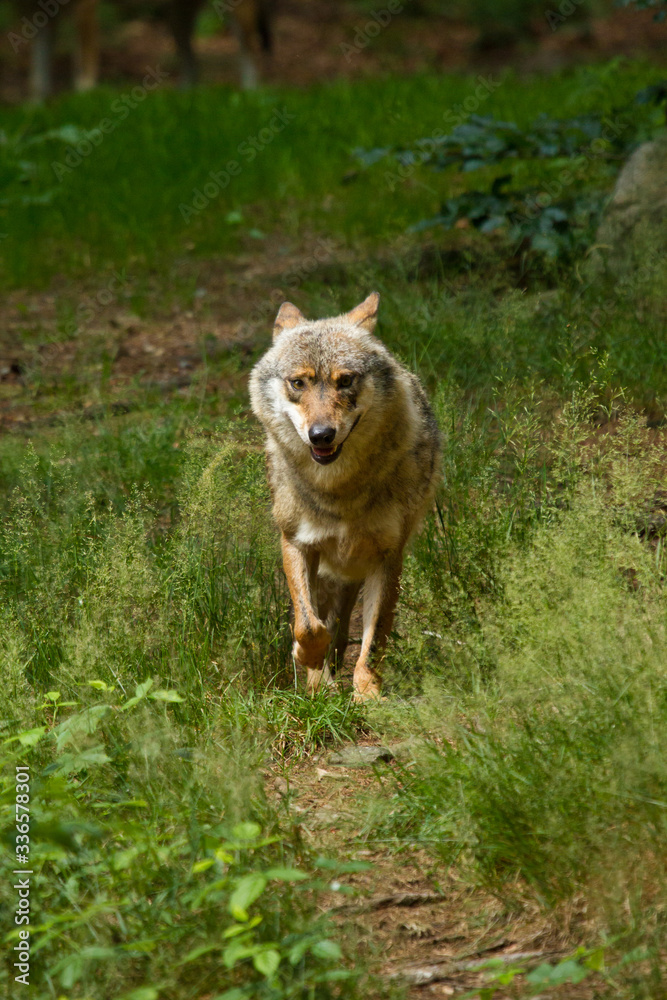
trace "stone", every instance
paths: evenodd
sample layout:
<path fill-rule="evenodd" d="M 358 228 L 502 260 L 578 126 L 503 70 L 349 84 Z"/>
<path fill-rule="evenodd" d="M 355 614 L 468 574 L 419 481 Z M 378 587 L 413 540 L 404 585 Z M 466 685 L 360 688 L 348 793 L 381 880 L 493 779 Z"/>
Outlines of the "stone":
<path fill-rule="evenodd" d="M 350 767 L 369 767 L 381 762 L 388 762 L 394 759 L 394 755 L 391 750 L 380 746 L 348 746 L 328 757 L 327 765 Z"/>
<path fill-rule="evenodd" d="M 667 253 L 667 134 L 656 139 L 640 145 L 632 154 L 619 175 L 610 201 L 603 214 L 591 255 L 591 264 L 595 273 L 606 269 L 616 276 L 644 263 L 647 251 L 654 256 Z"/>

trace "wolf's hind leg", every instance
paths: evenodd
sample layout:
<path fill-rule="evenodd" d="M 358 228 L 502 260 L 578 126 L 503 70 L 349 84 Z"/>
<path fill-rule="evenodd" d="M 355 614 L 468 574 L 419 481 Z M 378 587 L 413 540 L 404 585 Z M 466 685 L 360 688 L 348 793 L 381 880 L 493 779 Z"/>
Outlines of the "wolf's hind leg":
<path fill-rule="evenodd" d="M 294 639 L 293 654 L 297 665 L 307 668 L 307 692 L 312 693 L 322 685 L 332 685 L 333 681 L 328 666 L 324 663 L 326 652 L 331 640 L 331 635 L 315 611 L 316 600 L 317 570 L 320 556 L 316 553 L 305 553 L 283 536 L 282 541 L 283 564 L 294 608 Z"/>
<path fill-rule="evenodd" d="M 402 567 L 402 559 L 400 555 L 388 560 L 370 574 L 364 582 L 363 597 L 363 634 L 361 652 L 355 667 L 353 679 L 355 701 L 362 701 L 380 697 L 381 687 L 381 670 L 387 639 L 392 626 L 399 590 L 400 578 Z"/>

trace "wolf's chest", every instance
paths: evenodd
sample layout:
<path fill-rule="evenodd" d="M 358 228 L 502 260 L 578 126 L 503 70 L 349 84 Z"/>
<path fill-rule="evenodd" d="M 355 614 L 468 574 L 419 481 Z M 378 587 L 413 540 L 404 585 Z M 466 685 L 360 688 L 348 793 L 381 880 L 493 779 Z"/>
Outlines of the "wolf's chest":
<path fill-rule="evenodd" d="M 386 558 L 387 554 L 398 546 L 401 535 L 401 526 L 397 517 L 385 513 L 383 518 L 362 521 L 330 523 L 320 522 L 305 517 L 301 519 L 294 540 L 297 545 L 316 551 L 320 557 L 320 571 L 351 579 L 364 579 L 369 572 Z"/>

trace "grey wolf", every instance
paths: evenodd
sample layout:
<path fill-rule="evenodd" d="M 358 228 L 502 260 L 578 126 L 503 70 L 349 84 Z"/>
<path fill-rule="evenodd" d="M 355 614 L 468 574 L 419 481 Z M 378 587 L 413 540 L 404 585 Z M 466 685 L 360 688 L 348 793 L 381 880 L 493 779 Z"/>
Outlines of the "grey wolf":
<path fill-rule="evenodd" d="M 265 428 L 268 471 L 274 517 L 281 532 L 283 563 L 294 608 L 294 659 L 307 673 L 307 688 L 311 693 L 323 685 L 334 685 L 332 673 L 342 661 L 348 640 L 350 615 L 363 586 L 363 637 L 353 679 L 356 700 L 380 697 L 383 659 L 397 601 L 405 546 L 432 503 L 439 472 L 440 441 L 436 422 L 418 378 L 401 365 L 374 335 L 380 295 L 372 293 L 363 303 L 339 317 L 310 321 L 289 301 L 281 306 L 274 324 L 273 345 L 253 369 L 250 380 L 250 395 L 253 411 Z"/>
<path fill-rule="evenodd" d="M 99 68 L 98 0 L 17 0 L 16 6 L 23 15 L 20 32 L 8 32 L 8 39 L 14 50 L 18 52 L 23 44 L 31 43 L 30 95 L 33 100 L 42 101 L 53 92 L 52 59 L 56 29 L 62 14 L 71 9 L 75 28 L 74 59 L 74 88 L 83 91 L 96 86 Z M 270 52 L 272 39 L 272 20 L 276 0 L 214 0 L 213 7 L 220 17 L 229 22 L 238 40 L 241 84 L 245 88 L 255 87 L 258 82 L 258 64 L 262 53 Z M 130 16 L 152 15 L 167 16 L 182 69 L 183 82 L 186 86 L 193 85 L 197 78 L 197 62 L 192 43 L 196 19 L 206 0 L 116 0 L 116 6 Z"/>

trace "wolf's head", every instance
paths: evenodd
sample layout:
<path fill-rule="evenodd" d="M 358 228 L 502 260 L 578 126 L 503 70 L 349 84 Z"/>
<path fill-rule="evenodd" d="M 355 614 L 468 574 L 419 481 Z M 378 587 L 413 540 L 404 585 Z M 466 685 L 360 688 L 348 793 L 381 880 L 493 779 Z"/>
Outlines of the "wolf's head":
<path fill-rule="evenodd" d="M 371 421 L 368 416 L 372 404 L 374 417 L 378 418 L 394 391 L 398 367 L 391 355 L 372 334 L 377 318 L 379 295 L 374 292 L 350 312 L 336 318 L 308 321 L 292 303 L 282 304 L 275 321 L 272 347 L 253 370 L 250 383 L 250 394 L 254 412 L 277 441 L 292 453 L 310 456 L 318 465 L 330 465 L 352 447 L 356 436 L 360 440 L 366 437 Z"/>

